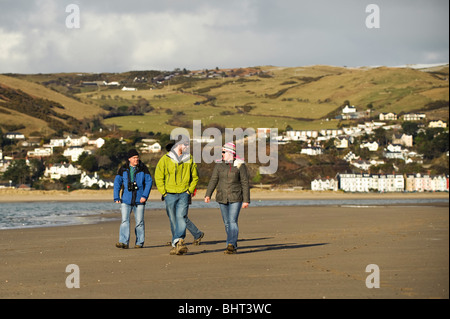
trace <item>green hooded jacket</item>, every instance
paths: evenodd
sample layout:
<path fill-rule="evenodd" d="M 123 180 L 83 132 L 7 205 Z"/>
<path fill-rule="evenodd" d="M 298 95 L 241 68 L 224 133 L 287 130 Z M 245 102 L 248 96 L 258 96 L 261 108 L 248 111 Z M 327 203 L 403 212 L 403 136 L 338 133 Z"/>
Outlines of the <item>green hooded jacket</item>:
<path fill-rule="evenodd" d="M 154 178 L 158 190 L 163 196 L 167 193 L 183 193 L 187 191 L 191 194 L 193 194 L 198 182 L 198 175 L 197 166 L 193 159 L 192 155 L 188 154 L 182 155 L 180 159 L 174 152 L 169 152 L 161 158 L 156 166 Z"/>

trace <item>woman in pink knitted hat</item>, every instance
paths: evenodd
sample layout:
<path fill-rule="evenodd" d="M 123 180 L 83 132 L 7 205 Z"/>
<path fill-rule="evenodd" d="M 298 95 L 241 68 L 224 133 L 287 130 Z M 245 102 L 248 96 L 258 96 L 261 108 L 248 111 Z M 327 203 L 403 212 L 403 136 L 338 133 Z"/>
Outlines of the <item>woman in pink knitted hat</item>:
<path fill-rule="evenodd" d="M 238 236 L 239 231 L 238 224 L 238 219 L 241 208 L 248 208 L 250 201 L 249 174 L 246 166 L 243 160 L 237 157 L 235 144 L 229 142 L 224 145 L 222 149 L 222 161 L 217 163 L 214 168 L 207 190 L 205 197 L 205 202 L 209 203 L 214 190 L 216 190 L 216 200 L 219 204 L 227 236 L 227 247 L 224 254 L 232 254 L 236 253 Z"/>

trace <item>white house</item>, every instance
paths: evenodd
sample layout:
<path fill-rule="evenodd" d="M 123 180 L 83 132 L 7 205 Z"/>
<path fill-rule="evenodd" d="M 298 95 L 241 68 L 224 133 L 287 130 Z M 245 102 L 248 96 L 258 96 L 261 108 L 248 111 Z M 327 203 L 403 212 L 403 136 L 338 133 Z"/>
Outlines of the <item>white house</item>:
<path fill-rule="evenodd" d="M 80 182 L 84 187 L 91 187 L 96 184 L 101 188 L 109 188 L 114 186 L 114 183 L 110 181 L 105 181 L 100 178 L 99 177 L 97 173 L 95 172 L 93 176 L 85 174 L 87 173 L 85 172 L 81 173 Z"/>
<path fill-rule="evenodd" d="M 66 140 L 64 139 L 50 139 L 50 147 L 64 147 L 66 142 Z"/>
<path fill-rule="evenodd" d="M 21 133 L 13 132 L 9 132 L 4 135 L 6 137 L 4 138 L 11 139 L 25 139 L 25 135 Z"/>
<path fill-rule="evenodd" d="M 436 192 L 436 191 L 441 192 L 449 191 L 448 180 L 448 175 L 447 177 L 444 175 L 440 175 L 436 176 L 432 176 L 431 181 L 431 191 Z"/>
<path fill-rule="evenodd" d="M 127 87 L 124 86 L 122 89 L 122 91 L 137 91 L 137 88 Z"/>
<path fill-rule="evenodd" d="M 315 156 L 323 154 L 323 149 L 320 147 L 312 147 L 308 146 L 310 147 L 304 148 L 301 150 L 301 154 L 307 154 L 305 155 Z"/>
<path fill-rule="evenodd" d="M 105 141 L 103 138 L 99 138 L 95 140 L 90 140 L 88 141 L 88 145 L 93 145 L 97 148 L 101 148 L 104 145 Z"/>
<path fill-rule="evenodd" d="M 335 147 L 341 149 L 348 148 L 349 146 L 349 138 L 345 136 L 339 136 L 335 139 L 334 143 Z"/>
<path fill-rule="evenodd" d="M 69 146 L 82 146 L 86 144 L 88 144 L 89 140 L 86 136 L 78 137 L 79 138 L 74 138 L 70 136 L 68 136 L 65 140 L 65 144 Z"/>
<path fill-rule="evenodd" d="M 426 114 L 420 113 L 408 113 L 403 115 L 403 120 L 406 121 L 418 121 L 422 120 L 426 118 Z"/>
<path fill-rule="evenodd" d="M 380 113 L 379 116 L 379 120 L 383 121 L 396 120 L 397 120 L 397 114 L 395 113 L 390 112 L 388 113 Z"/>
<path fill-rule="evenodd" d="M 402 175 L 393 174 L 390 174 L 386 175 L 380 175 L 378 190 L 380 192 L 400 192 L 404 191 L 405 187 L 404 178 Z"/>
<path fill-rule="evenodd" d="M 296 131 L 292 130 L 290 131 L 286 131 L 286 140 L 298 141 L 300 140 L 305 141 L 309 139 L 310 138 L 316 138 L 319 136 L 319 132 L 314 130 L 298 130 Z"/>
<path fill-rule="evenodd" d="M 368 150 L 373 152 L 378 150 L 379 145 L 375 140 L 374 142 L 370 142 L 362 143 L 360 146 L 360 148 L 367 148 Z"/>
<path fill-rule="evenodd" d="M 82 172 L 75 165 L 71 164 L 55 164 L 49 167 L 48 168 L 47 166 L 43 176 L 49 177 L 52 179 L 59 179 L 64 176 L 75 175 L 80 175 Z"/>
<path fill-rule="evenodd" d="M 339 189 L 341 189 L 347 192 L 368 192 L 370 188 L 369 174 L 338 174 L 338 179 Z"/>
<path fill-rule="evenodd" d="M 356 112 L 356 108 L 355 106 L 351 106 L 347 105 L 343 108 L 342 113 L 345 114 L 354 113 Z"/>
<path fill-rule="evenodd" d="M 150 145 L 144 143 L 142 147 L 140 147 L 140 151 L 143 153 L 156 153 L 161 152 L 161 145 L 157 142 Z"/>
<path fill-rule="evenodd" d="M 369 190 L 373 190 L 381 192 L 403 192 L 405 187 L 404 178 L 402 175 L 397 175 L 393 174 L 387 175 L 355 174 L 338 174 L 339 188 L 345 191 L 350 192 L 368 192 Z"/>
<path fill-rule="evenodd" d="M 337 191 L 338 189 L 338 182 L 336 179 L 332 179 L 328 178 L 324 179 L 319 178 L 312 181 L 311 182 L 311 190 L 316 191 L 326 191 L 330 190 L 333 191 Z"/>
<path fill-rule="evenodd" d="M 321 131 L 320 129 L 320 134 L 323 136 L 337 137 L 337 136 L 345 134 L 343 133 L 345 132 L 341 129 L 322 129 Z"/>
<path fill-rule="evenodd" d="M 392 143 L 402 145 L 408 147 L 412 147 L 413 145 L 413 137 L 412 135 L 402 134 L 393 134 L 392 139 Z"/>
<path fill-rule="evenodd" d="M 442 121 L 443 120 L 439 120 L 435 121 L 430 121 L 428 125 L 428 127 L 433 128 L 445 128 L 447 127 L 447 123 Z"/>
<path fill-rule="evenodd" d="M 65 150 L 64 151 L 63 155 L 66 157 L 70 157 L 72 161 L 78 161 L 79 156 L 84 152 L 89 153 L 87 154 L 92 154 L 92 151 L 78 146 L 74 147 L 70 147 Z"/>
<path fill-rule="evenodd" d="M 45 157 L 50 156 L 54 153 L 53 152 L 52 148 L 35 148 L 34 151 L 28 151 L 27 154 L 28 157 Z"/>

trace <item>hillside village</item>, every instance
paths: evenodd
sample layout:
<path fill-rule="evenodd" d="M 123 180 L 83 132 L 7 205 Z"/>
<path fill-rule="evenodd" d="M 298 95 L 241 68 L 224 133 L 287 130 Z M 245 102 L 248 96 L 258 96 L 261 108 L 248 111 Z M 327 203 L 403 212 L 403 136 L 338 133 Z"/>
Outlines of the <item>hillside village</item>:
<path fill-rule="evenodd" d="M 329 98 L 321 98 L 314 102 L 307 98 L 292 97 L 296 90 L 317 90 L 318 82 L 339 77 L 353 81 L 353 71 L 339 68 L 312 67 L 300 70 L 312 76 L 287 76 L 281 68 L 278 92 L 258 94 L 252 86 L 262 86 L 262 92 L 268 91 L 264 83 L 273 84 L 278 75 L 274 73 L 275 68 L 257 68 L 191 71 L 177 69 L 172 72 L 131 72 L 120 75 L 59 75 L 58 80 L 48 80 L 49 75 L 35 76 L 43 85 L 33 84 L 24 92 L 10 87 L 24 85 L 25 81 L 12 77 L 0 77 L 7 85 L 0 84 L 0 111 L 6 119 L 13 119 L 16 111 L 23 116 L 28 114 L 49 122 L 49 127 L 29 133 L 26 125 L 0 121 L 0 188 L 49 189 L 112 188 L 114 176 L 127 150 L 135 146 L 140 152 L 143 160 L 152 170 L 164 152 L 169 135 L 162 131 L 178 126 L 192 129 L 192 119 L 200 119 L 208 127 L 218 127 L 222 131 L 224 126 L 210 121 L 221 118 L 226 122 L 229 117 L 251 125 L 250 119 L 258 119 L 265 127 L 256 128 L 257 134 L 278 144 L 279 166 L 277 174 L 263 175 L 258 174 L 259 164 L 249 164 L 253 187 L 310 189 L 316 191 L 371 192 L 399 192 L 448 191 L 449 153 L 448 130 L 448 64 L 445 71 L 429 72 L 427 83 L 419 79 L 422 74 L 406 72 L 406 78 L 413 76 L 427 88 L 415 90 L 437 97 L 420 108 L 414 106 L 409 113 L 403 105 L 399 113 L 384 110 L 390 109 L 383 105 L 344 102 L 339 108 L 333 109 L 339 103 Z M 280 105 L 282 110 L 289 110 L 291 104 L 300 107 L 328 107 L 317 120 L 314 113 L 308 113 L 310 118 L 300 118 L 296 115 L 276 113 L 275 105 Z M 143 130 L 128 131 L 113 124 L 130 116 L 142 116 L 145 122 L 145 114 L 151 114 L 152 122 L 145 124 Z M 389 70 L 373 70 L 371 86 L 389 81 Z M 289 125 L 281 128 L 278 119 L 293 123 L 315 123 L 315 129 L 295 129 Z M 199 163 L 201 173 L 199 187 L 205 187 L 212 166 Z M 397 88 L 384 86 L 377 96 L 390 96 Z M 258 108 L 253 101 L 236 105 L 235 92 L 247 101 L 259 100 Z M 407 94 L 386 101 L 386 106 L 408 98 Z M 68 108 L 68 100 L 79 111 L 76 119 Z M 89 119 L 83 118 L 83 113 L 95 114 L 96 107 L 100 111 L 96 117 Z M 123 92 L 123 96 L 108 97 L 107 92 Z M 188 101 L 174 108 L 180 96 Z M 278 127 L 278 135 L 271 134 L 271 127 Z M 35 97 L 39 92 L 44 92 L 42 99 Z M 144 94 L 138 101 L 133 94 Z M 55 94 L 56 103 L 48 100 Z M 342 85 L 336 88 L 338 93 L 344 89 Z M 266 104 L 276 103 L 270 109 Z M 399 91 L 394 94 L 404 94 L 408 92 Z M 211 141 L 203 140 L 203 146 Z M 382 74 L 384 80 L 376 79 Z M 117 80 L 121 76 L 128 80 Z"/>
<path fill-rule="evenodd" d="M 443 135 L 447 136 L 446 151 L 443 155 L 448 159 L 448 130 L 447 123 L 441 120 L 427 122 L 424 114 L 404 114 L 401 123 L 416 123 L 417 132 L 405 133 L 395 113 L 385 114 L 379 114 L 379 121 L 372 121 L 338 129 L 318 130 L 293 130 L 288 128 L 283 134 L 271 137 L 280 147 L 290 143 L 301 143 L 302 146 L 298 154 L 310 157 L 315 157 L 329 153 L 339 152 L 341 159 L 348 163 L 353 172 L 338 172 L 336 176 L 324 178 L 319 176 L 311 181 L 310 189 L 316 191 L 375 192 L 400 192 L 449 191 L 449 174 L 432 175 L 422 171 L 414 173 L 396 174 L 397 167 L 395 163 L 413 164 L 423 165 L 425 155 L 412 150 L 414 143 L 413 134 L 422 134 L 429 129 L 435 129 L 436 136 Z M 104 138 L 91 139 L 86 136 L 77 137 L 68 135 L 64 138 L 53 138 L 46 144 L 40 144 L 26 138 L 22 133 L 6 132 L 2 138 L 27 148 L 25 159 L 26 164 L 31 167 L 30 160 L 36 159 L 45 164 L 45 159 L 54 155 L 56 148 L 65 162 L 46 164 L 39 179 L 51 181 L 74 176 L 81 188 L 109 188 L 113 186 L 113 180 L 110 173 L 108 178 L 101 178 L 97 172 L 91 173 L 83 169 L 79 159 L 96 153 L 106 143 Z M 157 139 L 143 139 L 135 145 L 142 154 L 161 154 L 162 146 Z M 0 150 L 0 174 L 6 174 L 16 158 Z M 394 171 L 388 174 L 372 174 L 371 170 L 393 161 Z M 341 117 L 356 113 L 356 107 L 344 106 Z M 270 128 L 258 128 L 257 134 L 266 138 L 270 137 Z M 0 185 L 0 187 L 18 187 L 27 188 L 31 186 L 9 182 Z M 384 132 L 388 141 L 384 145 L 376 140 L 376 136 Z M 122 139 L 121 144 L 129 144 Z"/>

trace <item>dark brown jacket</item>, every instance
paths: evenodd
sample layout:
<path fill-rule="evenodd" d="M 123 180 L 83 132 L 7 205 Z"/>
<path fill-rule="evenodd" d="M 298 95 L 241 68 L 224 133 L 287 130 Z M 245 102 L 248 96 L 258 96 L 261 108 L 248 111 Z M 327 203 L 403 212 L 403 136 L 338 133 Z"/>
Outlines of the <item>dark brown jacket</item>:
<path fill-rule="evenodd" d="M 243 202 L 250 203 L 249 173 L 244 162 L 234 162 L 237 164 L 221 162 L 215 165 L 212 175 L 207 188 L 206 197 L 212 197 L 214 190 L 217 190 L 216 195 L 216 201 L 223 204 L 238 202 Z"/>

